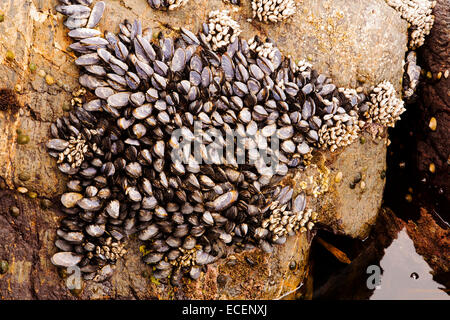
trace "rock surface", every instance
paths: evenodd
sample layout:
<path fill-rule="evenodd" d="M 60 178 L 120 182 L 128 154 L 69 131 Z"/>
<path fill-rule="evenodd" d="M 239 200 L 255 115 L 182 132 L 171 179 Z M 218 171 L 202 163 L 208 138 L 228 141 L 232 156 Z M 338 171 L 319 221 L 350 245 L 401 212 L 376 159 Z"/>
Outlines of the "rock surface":
<path fill-rule="evenodd" d="M 323 197 L 318 198 L 317 205 L 321 214 L 320 222 L 324 225 L 330 227 L 333 232 L 347 235 L 351 237 L 363 239 L 367 237 L 370 230 L 370 226 L 374 224 L 378 213 L 374 204 L 380 205 L 383 197 L 384 183 L 384 174 L 386 166 L 386 160 L 385 153 L 386 147 L 383 140 L 372 140 L 369 134 L 364 133 L 361 140 L 354 143 L 341 151 L 340 155 L 334 155 L 328 159 L 326 164 L 330 169 L 330 192 L 325 193 Z M 337 177 L 339 172 L 343 173 L 341 182 Z"/>
<path fill-rule="evenodd" d="M 7 164 L 0 167 L 0 187 L 11 189 L 23 186 L 43 197 L 54 198 L 55 209 L 44 210 L 39 207 L 39 201 L 8 191 L 0 191 L 0 258 L 9 261 L 10 269 L 8 273 L 0 276 L 0 298 L 5 299 L 71 299 L 77 297 L 85 299 L 125 298 L 146 299 L 154 298 L 237 299 L 274 299 L 298 287 L 307 275 L 307 267 L 311 234 L 302 234 L 289 238 L 285 245 L 276 247 L 272 254 L 264 254 L 257 250 L 240 253 L 209 266 L 198 281 L 187 283 L 178 289 L 158 283 L 151 275 L 151 271 L 141 260 L 138 241 L 131 238 L 127 245 L 128 255 L 117 264 L 114 275 L 104 283 L 84 282 L 82 291 L 71 296 L 50 260 L 51 255 L 57 251 L 53 244 L 60 214 L 58 210 L 60 195 L 64 191 L 65 178 L 55 167 L 55 161 L 47 155 L 45 148 L 50 123 L 63 115 L 62 105 L 70 101 L 72 91 L 78 88 L 77 80 L 78 72 L 73 63 L 74 57 L 66 49 L 70 42 L 62 25 L 63 17 L 55 12 L 56 0 L 47 1 L 27 0 L 20 7 L 9 1 L 0 0 L 0 7 L 6 18 L 0 25 L 0 42 L 6 44 L 0 48 L 0 79 L 5 88 L 13 88 L 18 84 L 22 87 L 17 97 L 22 106 L 18 112 L 0 110 L 0 163 Z M 406 24 L 393 9 L 380 0 L 354 1 L 351 6 L 344 0 L 306 0 L 298 3 L 298 12 L 288 23 L 269 25 L 247 21 L 251 16 L 250 6 L 245 1 L 238 11 L 230 14 L 241 24 L 245 38 L 254 35 L 269 36 L 275 40 L 283 53 L 292 55 L 296 59 L 308 59 L 320 72 L 330 75 L 336 85 L 367 88 L 383 80 L 390 80 L 398 90 L 402 73 L 402 63 L 407 41 Z M 315 198 L 309 195 L 308 204 L 320 214 L 320 226 L 339 233 L 362 238 L 367 235 L 380 207 L 384 182 L 379 176 L 385 168 L 385 147 L 382 141 L 371 141 L 367 135 L 365 144 L 357 143 L 333 154 L 318 152 L 313 160 L 314 165 L 305 171 L 294 173 L 297 193 L 303 180 L 310 183 L 309 188 L 316 183 L 327 183 L 330 191 Z M 101 30 L 108 30 L 125 18 L 133 19 L 139 17 L 145 26 L 171 34 L 181 25 L 197 30 L 209 11 L 220 8 L 235 8 L 218 0 L 191 1 L 182 9 L 168 13 L 153 11 L 144 0 L 107 1 L 105 16 L 99 26 Z M 17 128 L 30 137 L 30 143 L 23 145 L 16 144 Z M 348 185 L 360 171 L 365 182 L 364 191 L 358 183 L 353 190 Z M 56 83 L 50 86 L 40 74 L 41 70 L 55 78 Z M 14 205 L 20 208 L 20 214 L 16 219 L 7 212 Z M 15 55 L 13 62 L 5 59 L 7 49 L 13 51 Z M 335 184 L 335 175 L 342 171 L 343 180 Z M 28 66 L 32 62 L 38 69 L 32 73 Z"/>
<path fill-rule="evenodd" d="M 449 169 L 450 161 L 450 150 L 449 146 L 450 136 L 450 54 L 449 46 L 450 36 L 450 5 L 449 1 L 441 0 L 436 3 L 434 11 L 436 18 L 433 28 L 423 47 L 419 52 L 421 59 L 421 63 L 426 72 L 430 71 L 433 78 L 425 81 L 423 85 L 421 98 L 419 102 L 419 117 L 416 125 L 419 132 L 417 146 L 417 162 L 418 170 L 422 172 L 427 178 L 427 183 L 432 186 L 447 199 L 447 207 L 450 202 L 450 173 Z M 429 129 L 428 125 L 432 117 L 436 117 L 437 125 L 435 132 Z M 430 174 L 429 167 L 431 163 L 435 164 L 436 170 L 434 174 Z M 437 79 L 439 73 L 441 73 L 440 79 Z M 445 77 L 446 70 L 448 77 Z"/>

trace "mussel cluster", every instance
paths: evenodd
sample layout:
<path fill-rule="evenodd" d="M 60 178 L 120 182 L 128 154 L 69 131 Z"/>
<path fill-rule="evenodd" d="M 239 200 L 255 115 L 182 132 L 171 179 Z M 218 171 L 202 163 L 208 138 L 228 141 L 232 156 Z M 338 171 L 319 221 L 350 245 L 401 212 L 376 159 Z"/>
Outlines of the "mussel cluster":
<path fill-rule="evenodd" d="M 415 51 L 409 51 L 406 56 L 406 62 L 405 60 L 403 79 L 402 83 L 403 87 L 403 97 L 408 104 L 413 101 L 415 97 L 415 93 L 419 83 L 422 68 L 417 64 L 417 55 Z"/>
<path fill-rule="evenodd" d="M 183 6 L 189 2 L 189 0 L 147 0 L 149 5 L 154 9 L 163 10 L 174 10 L 178 8 Z"/>
<path fill-rule="evenodd" d="M 60 0 L 61 4 L 56 6 L 56 10 L 67 17 L 64 22 L 64 24 L 68 29 L 87 28 L 95 28 L 99 23 L 105 9 L 106 5 L 103 1 L 97 2 L 92 9 L 89 6 L 92 4 L 93 0 Z"/>
<path fill-rule="evenodd" d="M 358 108 L 365 98 L 363 94 L 339 89 L 305 62 L 295 63 L 292 58 L 283 57 L 272 41 L 255 38 L 248 42 L 237 35 L 227 38 L 227 45 L 215 46 L 210 37 L 211 26 L 207 22 L 197 35 L 183 27 L 177 38 L 166 38 L 161 32 L 155 40 L 151 29 L 143 29 L 139 21 L 121 23 L 118 35 L 106 31 L 103 38 L 96 27 L 104 8 L 103 2 L 97 2 L 93 9 L 65 0 L 56 9 L 68 17 L 69 36 L 75 41 L 70 47 L 78 56 L 75 62 L 82 70 L 79 81 L 82 86 L 94 92 L 97 98 L 85 103 L 51 125 L 52 138 L 47 144 L 48 152 L 57 159 L 59 170 L 69 176 L 68 191 L 60 197 L 66 217 L 62 220 L 56 244 L 61 251 L 52 257 L 53 264 L 60 266 L 79 266 L 87 279 L 94 278 L 99 267 L 105 268 L 126 253 L 121 240 L 135 233 L 146 245 L 144 261 L 155 267 L 154 277 L 158 279 L 170 278 L 174 285 L 179 284 L 182 276 L 188 272 L 193 279 L 198 279 L 203 266 L 213 262 L 236 248 L 245 249 L 257 246 L 270 253 L 273 243 L 282 244 L 288 235 L 312 229 L 317 215 L 306 207 L 305 193 L 295 195 L 292 186 L 282 181 L 291 168 L 302 168 L 313 148 L 321 145 L 319 136 L 337 126 L 345 126 L 342 130 L 333 132 L 331 140 L 358 123 Z M 90 17 L 80 12 L 92 12 Z M 228 150 L 230 140 L 234 148 Z"/>

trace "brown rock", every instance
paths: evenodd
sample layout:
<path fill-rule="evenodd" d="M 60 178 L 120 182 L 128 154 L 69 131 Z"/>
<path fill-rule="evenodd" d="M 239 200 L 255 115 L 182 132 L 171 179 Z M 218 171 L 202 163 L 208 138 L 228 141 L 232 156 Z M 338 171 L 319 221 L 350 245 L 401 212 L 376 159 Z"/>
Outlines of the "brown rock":
<path fill-rule="evenodd" d="M 450 75 L 446 79 L 444 75 L 447 69 L 450 74 L 450 52 L 448 49 L 448 36 L 450 32 L 450 2 L 443 0 L 439 0 L 434 8 L 435 22 L 430 34 L 427 38 L 423 47 L 419 52 L 422 58 L 421 65 L 426 71 L 431 71 L 433 79 L 424 83 L 419 103 L 419 117 L 417 121 L 417 134 L 418 138 L 417 145 L 417 167 L 427 178 L 427 183 L 437 189 L 447 199 L 447 206 L 450 201 L 450 174 L 449 170 L 450 152 L 449 144 L 450 138 Z M 437 125 L 435 131 L 431 130 L 428 125 L 432 117 L 435 117 Z M 430 163 L 434 163 L 435 167 L 435 174 L 429 174 L 429 167 Z M 440 80 L 436 79 L 439 73 L 441 73 Z"/>
<path fill-rule="evenodd" d="M 55 234 L 59 213 L 55 211 L 44 211 L 39 208 L 38 199 L 30 199 L 26 196 L 17 195 L 10 191 L 0 191 L 0 260 L 6 260 L 9 264 L 9 271 L 5 274 L 0 276 L 0 299 L 71 299 L 71 295 L 58 275 L 57 268 L 52 265 L 50 258 L 56 251 L 54 244 Z M 7 214 L 10 206 L 20 207 L 21 213 L 17 218 Z"/>
<path fill-rule="evenodd" d="M 318 210 L 323 213 L 319 218 L 321 223 L 330 227 L 333 232 L 347 235 L 351 237 L 365 238 L 368 234 L 371 226 L 375 221 L 382 202 L 384 187 L 384 179 L 381 178 L 381 173 L 386 170 L 386 159 L 384 155 L 386 148 L 383 140 L 372 140 L 369 134 L 365 133 L 364 136 L 367 142 L 363 144 L 357 141 L 330 158 L 327 163 L 331 171 L 329 176 L 334 177 L 338 172 L 342 172 L 342 181 L 336 183 L 334 179 L 330 179 L 330 192 L 326 193 L 324 197 L 319 199 Z"/>

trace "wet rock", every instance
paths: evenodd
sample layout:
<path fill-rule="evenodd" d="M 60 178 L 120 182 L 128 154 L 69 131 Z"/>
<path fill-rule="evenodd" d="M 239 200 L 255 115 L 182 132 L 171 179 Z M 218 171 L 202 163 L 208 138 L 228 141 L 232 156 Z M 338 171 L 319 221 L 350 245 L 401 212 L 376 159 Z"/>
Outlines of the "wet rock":
<path fill-rule="evenodd" d="M 447 207 L 450 202 L 450 173 L 448 169 L 450 158 L 449 144 L 450 138 L 450 53 L 448 49 L 448 35 L 450 31 L 450 2 L 443 0 L 438 0 L 433 12 L 435 16 L 435 22 L 430 34 L 426 39 L 424 46 L 417 52 L 423 62 L 421 66 L 425 71 L 431 73 L 432 79 L 424 82 L 421 96 L 418 101 L 419 107 L 419 116 L 414 123 L 417 140 L 417 168 L 426 179 L 426 184 L 430 186 L 447 201 L 442 207 Z M 436 121 L 436 128 L 432 131 L 427 124 L 433 116 Z M 435 173 L 430 175 L 429 168 L 432 162 L 435 166 Z"/>
<path fill-rule="evenodd" d="M 333 192 L 325 193 L 318 203 L 320 213 L 318 218 L 320 222 L 330 226 L 334 232 L 363 239 L 367 236 L 370 230 L 370 226 L 374 223 L 377 217 L 378 211 L 382 204 L 384 185 L 384 180 L 380 178 L 380 174 L 386 170 L 386 160 L 385 156 L 381 157 L 380 154 L 385 154 L 386 146 L 378 141 L 374 141 L 365 133 L 366 139 L 369 141 L 363 145 L 357 142 L 345 148 L 330 166 L 329 181 Z M 362 194 L 359 188 L 352 188 L 355 178 L 361 176 L 362 171 L 364 178 L 366 191 Z M 339 178 L 337 181 L 333 178 L 339 173 Z"/>

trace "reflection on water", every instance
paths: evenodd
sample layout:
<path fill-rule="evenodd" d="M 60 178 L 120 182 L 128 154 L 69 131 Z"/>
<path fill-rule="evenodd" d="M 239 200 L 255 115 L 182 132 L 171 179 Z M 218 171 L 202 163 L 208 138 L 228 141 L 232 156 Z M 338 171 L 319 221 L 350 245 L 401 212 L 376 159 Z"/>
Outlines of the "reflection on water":
<path fill-rule="evenodd" d="M 415 250 L 413 242 L 409 237 L 405 229 L 399 232 L 397 239 L 394 239 L 391 245 L 385 249 L 385 253 L 379 264 L 383 271 L 380 285 L 373 292 L 370 300 L 387 299 L 406 299 L 410 300 L 421 299 L 441 299 L 450 300 L 450 296 L 445 292 L 445 288 L 441 285 L 433 280 L 431 273 L 432 270 L 423 258 Z"/>

